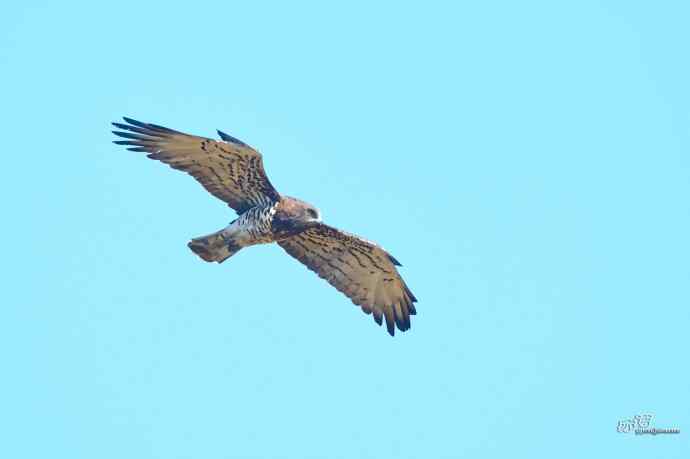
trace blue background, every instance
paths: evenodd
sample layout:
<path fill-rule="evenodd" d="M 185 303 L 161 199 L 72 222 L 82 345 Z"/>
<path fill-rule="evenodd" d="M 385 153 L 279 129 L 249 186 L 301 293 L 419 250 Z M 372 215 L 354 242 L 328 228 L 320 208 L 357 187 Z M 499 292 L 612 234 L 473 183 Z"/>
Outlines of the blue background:
<path fill-rule="evenodd" d="M 690 114 L 688 2 L 611 2 L 341 3 L 186 2 L 182 4 L 117 1 L 106 4 L 5 5 L 0 20 L 0 55 L 2 110 L 3 305 L 0 326 L 0 456 L 10 458 L 145 458 L 624 457 L 689 457 L 690 375 L 688 364 L 690 313 Z M 112 144 L 109 123 L 124 115 L 207 136 L 217 127 L 261 149 L 270 178 L 281 192 L 310 201 L 321 209 L 327 222 L 381 243 L 403 263 L 402 273 L 420 301 L 411 331 L 392 338 L 330 286 L 273 245 L 249 248 L 221 266 L 201 262 L 184 246 L 189 239 L 224 227 L 235 215 L 187 176 Z M 639 437 L 615 432 L 618 420 L 653 413 L 653 426 L 681 428 L 678 436 Z"/>

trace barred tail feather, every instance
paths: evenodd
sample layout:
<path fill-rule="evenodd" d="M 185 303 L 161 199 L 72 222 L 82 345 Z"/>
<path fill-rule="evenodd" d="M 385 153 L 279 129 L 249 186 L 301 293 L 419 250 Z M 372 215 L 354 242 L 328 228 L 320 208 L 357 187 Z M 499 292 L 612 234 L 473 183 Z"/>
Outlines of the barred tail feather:
<path fill-rule="evenodd" d="M 221 263 L 239 251 L 243 247 L 238 244 L 222 230 L 211 234 L 193 239 L 188 243 L 188 247 L 196 254 L 205 261 Z"/>

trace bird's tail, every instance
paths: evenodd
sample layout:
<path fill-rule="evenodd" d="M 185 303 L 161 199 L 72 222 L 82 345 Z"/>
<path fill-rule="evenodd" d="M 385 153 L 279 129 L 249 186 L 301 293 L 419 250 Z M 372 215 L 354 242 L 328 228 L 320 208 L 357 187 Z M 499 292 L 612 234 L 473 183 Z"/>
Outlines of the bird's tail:
<path fill-rule="evenodd" d="M 242 247 L 228 234 L 223 229 L 214 233 L 202 237 L 194 238 L 188 243 L 188 247 L 196 254 L 205 261 L 221 263 L 239 251 Z"/>

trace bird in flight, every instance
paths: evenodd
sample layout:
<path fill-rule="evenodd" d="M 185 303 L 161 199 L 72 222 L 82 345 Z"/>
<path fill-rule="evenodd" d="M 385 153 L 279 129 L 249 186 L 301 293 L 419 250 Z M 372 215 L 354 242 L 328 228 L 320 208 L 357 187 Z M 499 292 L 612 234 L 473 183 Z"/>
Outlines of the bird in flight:
<path fill-rule="evenodd" d="M 154 124 L 145 123 L 124 117 L 125 123 L 111 123 L 118 129 L 112 133 L 127 140 L 114 140 L 115 144 L 126 145 L 128 150 L 147 153 L 148 158 L 157 160 L 191 175 L 210 193 L 228 204 L 239 216 L 226 227 L 209 235 L 191 239 L 187 246 L 204 261 L 222 263 L 244 247 L 275 242 L 288 253 L 348 297 L 367 314 L 372 314 L 376 323 L 381 325 L 385 317 L 388 334 L 394 335 L 396 325 L 403 332 L 410 328 L 410 316 L 416 314 L 415 304 L 416 299 L 396 269 L 401 264 L 381 247 L 372 242 L 322 223 L 320 211 L 306 202 L 279 194 L 266 176 L 261 153 L 237 139 L 218 130 L 221 141 L 187 134 Z"/>

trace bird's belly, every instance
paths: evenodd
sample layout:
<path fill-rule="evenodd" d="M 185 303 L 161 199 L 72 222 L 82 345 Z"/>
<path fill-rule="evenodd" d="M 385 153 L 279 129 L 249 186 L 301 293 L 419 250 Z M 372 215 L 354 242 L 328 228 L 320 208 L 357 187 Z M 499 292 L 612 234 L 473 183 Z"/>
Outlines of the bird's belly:
<path fill-rule="evenodd" d="M 243 223 L 235 221 L 223 230 L 224 236 L 227 240 L 231 240 L 238 245 L 242 247 L 273 242 L 274 238 L 270 230 L 265 228 L 262 226 L 249 223 Z"/>

